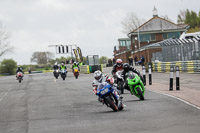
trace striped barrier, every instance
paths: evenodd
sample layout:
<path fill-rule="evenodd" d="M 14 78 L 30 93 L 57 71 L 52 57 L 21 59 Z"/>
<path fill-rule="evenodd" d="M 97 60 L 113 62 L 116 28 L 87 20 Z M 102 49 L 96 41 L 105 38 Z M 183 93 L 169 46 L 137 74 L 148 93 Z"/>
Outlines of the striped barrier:
<path fill-rule="evenodd" d="M 90 72 L 89 67 L 89 65 L 84 65 L 80 66 L 80 73 L 87 74 L 91 73 Z"/>
<path fill-rule="evenodd" d="M 187 72 L 189 73 L 200 72 L 200 60 L 196 60 L 194 61 L 184 61 L 168 62 L 152 62 L 152 67 L 153 71 L 158 72 L 170 72 L 170 67 L 174 67 L 175 68 L 176 66 L 180 66 L 179 67 L 180 72 Z"/>

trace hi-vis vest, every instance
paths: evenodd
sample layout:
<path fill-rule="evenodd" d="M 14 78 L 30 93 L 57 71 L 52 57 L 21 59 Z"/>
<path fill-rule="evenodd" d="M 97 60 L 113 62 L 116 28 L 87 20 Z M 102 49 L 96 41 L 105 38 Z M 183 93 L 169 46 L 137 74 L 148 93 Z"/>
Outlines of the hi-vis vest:
<path fill-rule="evenodd" d="M 61 70 L 65 70 L 65 66 L 61 66 Z"/>
<path fill-rule="evenodd" d="M 73 65 L 73 69 L 76 67 L 78 67 L 78 65 Z"/>

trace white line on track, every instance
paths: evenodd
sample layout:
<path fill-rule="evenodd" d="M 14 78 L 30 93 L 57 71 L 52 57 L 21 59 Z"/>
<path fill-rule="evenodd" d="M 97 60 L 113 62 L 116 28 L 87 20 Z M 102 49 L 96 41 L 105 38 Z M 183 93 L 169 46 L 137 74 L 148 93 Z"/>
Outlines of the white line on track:
<path fill-rule="evenodd" d="M 149 90 L 149 91 L 160 94 L 174 98 L 183 102 L 195 108 L 200 110 L 200 107 L 197 106 L 184 100 L 184 99 L 179 98 L 171 95 L 159 92 L 153 91 L 154 90 Z"/>

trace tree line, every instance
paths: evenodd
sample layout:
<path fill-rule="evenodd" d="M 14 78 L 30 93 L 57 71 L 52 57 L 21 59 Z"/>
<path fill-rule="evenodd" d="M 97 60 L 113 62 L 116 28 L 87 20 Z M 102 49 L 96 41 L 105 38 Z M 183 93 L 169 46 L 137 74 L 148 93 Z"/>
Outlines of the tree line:
<path fill-rule="evenodd" d="M 177 23 L 180 24 L 188 24 L 190 27 L 188 31 L 189 32 L 195 32 L 200 31 L 200 10 L 199 12 L 195 12 L 195 11 L 187 9 L 188 10 L 181 10 L 177 17 Z"/>

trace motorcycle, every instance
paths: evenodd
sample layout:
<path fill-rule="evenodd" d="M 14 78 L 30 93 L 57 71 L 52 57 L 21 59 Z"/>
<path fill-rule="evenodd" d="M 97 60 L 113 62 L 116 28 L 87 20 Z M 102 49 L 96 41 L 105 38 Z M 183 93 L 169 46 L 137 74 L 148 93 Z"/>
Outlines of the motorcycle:
<path fill-rule="evenodd" d="M 98 86 L 96 95 L 97 94 L 98 95 L 101 100 L 102 98 L 102 103 L 107 105 L 107 107 L 109 107 L 113 109 L 113 111 L 115 111 L 122 110 L 123 108 L 123 106 L 121 102 L 120 105 L 121 103 L 121 108 L 117 108 L 119 107 L 117 106 L 120 101 L 116 100 L 119 99 L 113 94 L 116 93 L 117 93 L 113 87 L 109 84 L 106 82 L 102 82 L 104 83 L 100 83 Z"/>
<path fill-rule="evenodd" d="M 124 80 L 122 76 L 122 71 L 117 71 L 115 75 L 116 77 L 116 79 L 117 89 L 121 91 L 120 94 L 124 94 Z"/>
<path fill-rule="evenodd" d="M 67 75 L 67 71 L 66 70 L 62 70 L 61 69 L 60 74 L 63 80 L 65 80 L 65 79 Z"/>
<path fill-rule="evenodd" d="M 130 87 L 130 92 L 131 94 L 136 96 L 137 97 L 141 100 L 144 100 L 144 96 L 145 88 L 143 83 L 140 77 L 136 74 L 131 71 L 128 73 L 128 76 L 126 81 L 128 82 L 129 89 Z"/>
<path fill-rule="evenodd" d="M 59 75 L 59 69 L 56 69 L 56 71 L 55 69 L 53 73 L 55 78 L 58 79 Z"/>
<path fill-rule="evenodd" d="M 17 75 L 17 79 L 19 82 L 20 84 L 23 79 L 23 73 L 22 72 L 18 72 Z"/>
<path fill-rule="evenodd" d="M 78 67 L 75 67 L 74 70 L 74 75 L 77 80 L 78 78 L 79 74 L 79 70 Z"/>

